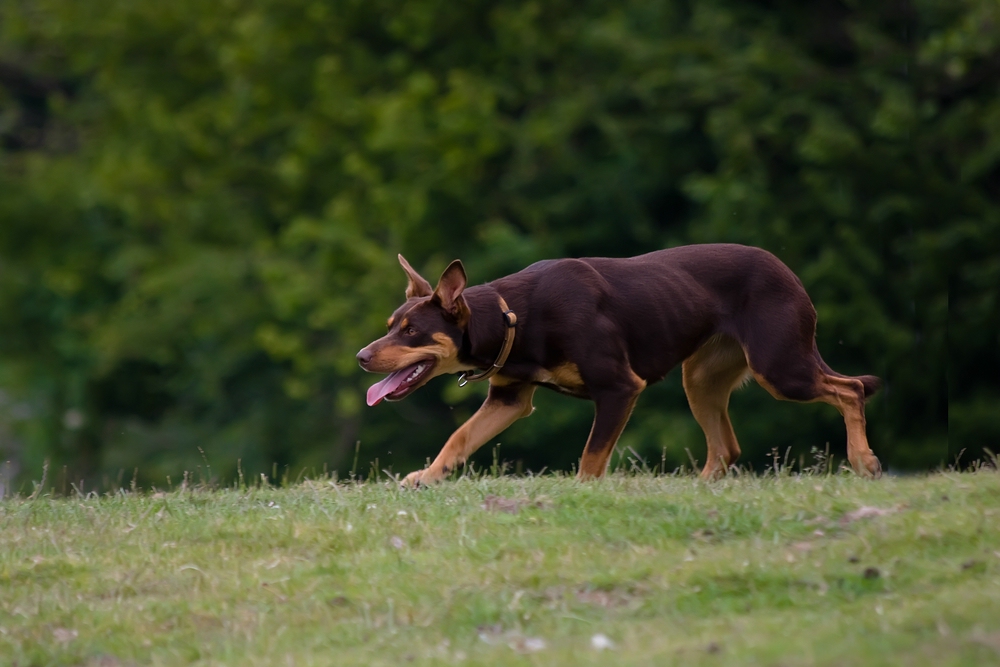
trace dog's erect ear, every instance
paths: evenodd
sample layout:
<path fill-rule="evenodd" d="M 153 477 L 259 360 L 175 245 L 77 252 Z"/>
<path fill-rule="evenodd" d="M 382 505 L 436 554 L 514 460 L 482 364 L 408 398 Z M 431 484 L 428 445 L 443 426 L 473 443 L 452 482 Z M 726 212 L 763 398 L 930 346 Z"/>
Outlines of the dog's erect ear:
<path fill-rule="evenodd" d="M 421 276 L 414 270 L 403 256 L 399 254 L 398 259 L 409 280 L 405 295 L 407 299 L 417 297 L 422 297 L 431 296 L 433 291 L 429 282 Z"/>
<path fill-rule="evenodd" d="M 463 266 L 460 260 L 454 260 L 445 270 L 441 276 L 433 295 L 433 300 L 440 304 L 443 309 L 456 317 L 462 323 L 466 322 L 469 312 L 468 307 L 462 294 L 467 284 L 467 277 Z"/>

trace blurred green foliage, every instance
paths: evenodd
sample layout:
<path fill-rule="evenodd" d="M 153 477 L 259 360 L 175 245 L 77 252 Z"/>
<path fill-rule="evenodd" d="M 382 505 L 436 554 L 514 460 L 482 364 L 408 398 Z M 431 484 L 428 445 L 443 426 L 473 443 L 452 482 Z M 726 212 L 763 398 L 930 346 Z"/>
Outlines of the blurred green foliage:
<path fill-rule="evenodd" d="M 368 377 L 355 365 L 354 352 L 379 334 L 406 283 L 394 259 L 400 251 L 431 279 L 455 256 L 464 260 L 474 283 L 492 279 L 547 256 L 628 255 L 688 242 L 736 241 L 771 249 L 801 276 L 819 311 L 818 345 L 828 362 L 843 373 L 878 373 L 886 388 L 868 404 L 872 447 L 890 468 L 916 470 L 1000 447 L 1000 7 L 994 0 L 905 0 L 889 3 L 842 2 L 630 0 L 611 2 L 222 0 L 215 2 L 0 0 L 0 447 L 24 478 L 37 479 L 44 459 L 66 480 L 157 482 L 200 466 L 217 475 L 311 469 L 351 469 L 359 439 L 361 469 L 373 461 L 402 473 L 420 465 L 479 404 L 482 388 L 459 389 L 446 377 L 399 404 L 362 407 Z M 813 447 L 843 454 L 844 428 L 830 407 L 778 404 L 756 386 L 733 397 L 732 418 L 748 461 L 761 465 L 773 447 L 806 456 Z M 534 469 L 572 466 L 590 429 L 590 404 L 539 392 L 539 413 L 501 435 L 501 456 Z M 645 393 L 622 442 L 650 462 L 678 466 L 704 447 L 675 375 Z"/>

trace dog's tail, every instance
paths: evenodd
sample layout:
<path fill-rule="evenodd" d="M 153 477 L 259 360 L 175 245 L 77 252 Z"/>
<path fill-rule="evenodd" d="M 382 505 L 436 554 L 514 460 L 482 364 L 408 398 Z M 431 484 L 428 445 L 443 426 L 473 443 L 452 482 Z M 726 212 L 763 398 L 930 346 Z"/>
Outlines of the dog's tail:
<path fill-rule="evenodd" d="M 880 389 L 882 385 L 882 381 L 879 377 L 872 375 L 863 375 L 853 378 L 861 381 L 864 387 L 864 394 L 865 398 L 870 397 Z"/>
<path fill-rule="evenodd" d="M 819 354 L 818 350 L 814 350 L 818 362 L 823 371 L 828 374 L 836 377 L 856 379 L 860 381 L 864 388 L 864 397 L 867 398 L 876 393 L 882 387 L 882 382 L 880 378 L 874 375 L 848 376 L 837 372 L 828 366 Z"/>

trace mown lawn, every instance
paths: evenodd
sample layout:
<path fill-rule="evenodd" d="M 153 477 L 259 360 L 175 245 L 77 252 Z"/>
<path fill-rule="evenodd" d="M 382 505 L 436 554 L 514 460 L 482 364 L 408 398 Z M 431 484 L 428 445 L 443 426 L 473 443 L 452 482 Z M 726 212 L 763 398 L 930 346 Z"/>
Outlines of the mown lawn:
<path fill-rule="evenodd" d="M 523 665 L 610 665 L 693 664 L 716 665 L 1000 665 L 1000 474 L 984 471 L 865 481 L 850 475 L 734 477 L 709 485 L 687 476 L 617 475 L 586 485 L 564 477 L 462 479 L 416 493 L 385 484 L 335 484 L 324 479 L 281 489 L 264 487 L 74 498 L 17 498 L 0 501 L 0 663 L 7 665 Z"/>

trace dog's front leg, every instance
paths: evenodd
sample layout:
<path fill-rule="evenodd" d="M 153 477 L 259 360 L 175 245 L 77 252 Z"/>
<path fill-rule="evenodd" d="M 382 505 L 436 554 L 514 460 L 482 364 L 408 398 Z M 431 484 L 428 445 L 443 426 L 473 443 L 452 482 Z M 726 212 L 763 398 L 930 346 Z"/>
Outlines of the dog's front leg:
<path fill-rule="evenodd" d="M 489 440 L 497 435 L 518 419 L 530 415 L 533 410 L 532 397 L 536 387 L 528 384 L 502 384 L 494 379 L 491 383 L 487 398 L 479 410 L 450 437 L 437 457 L 426 469 L 411 473 L 404 478 L 402 485 L 410 487 L 430 484 L 441 480 L 466 461 L 468 457 Z"/>
<path fill-rule="evenodd" d="M 631 414 L 637 399 L 646 383 L 635 377 L 636 383 L 634 387 L 625 387 L 612 391 L 606 391 L 595 395 L 595 417 L 590 435 L 581 458 L 577 477 L 582 480 L 602 477 L 605 473 L 610 456 Z"/>

